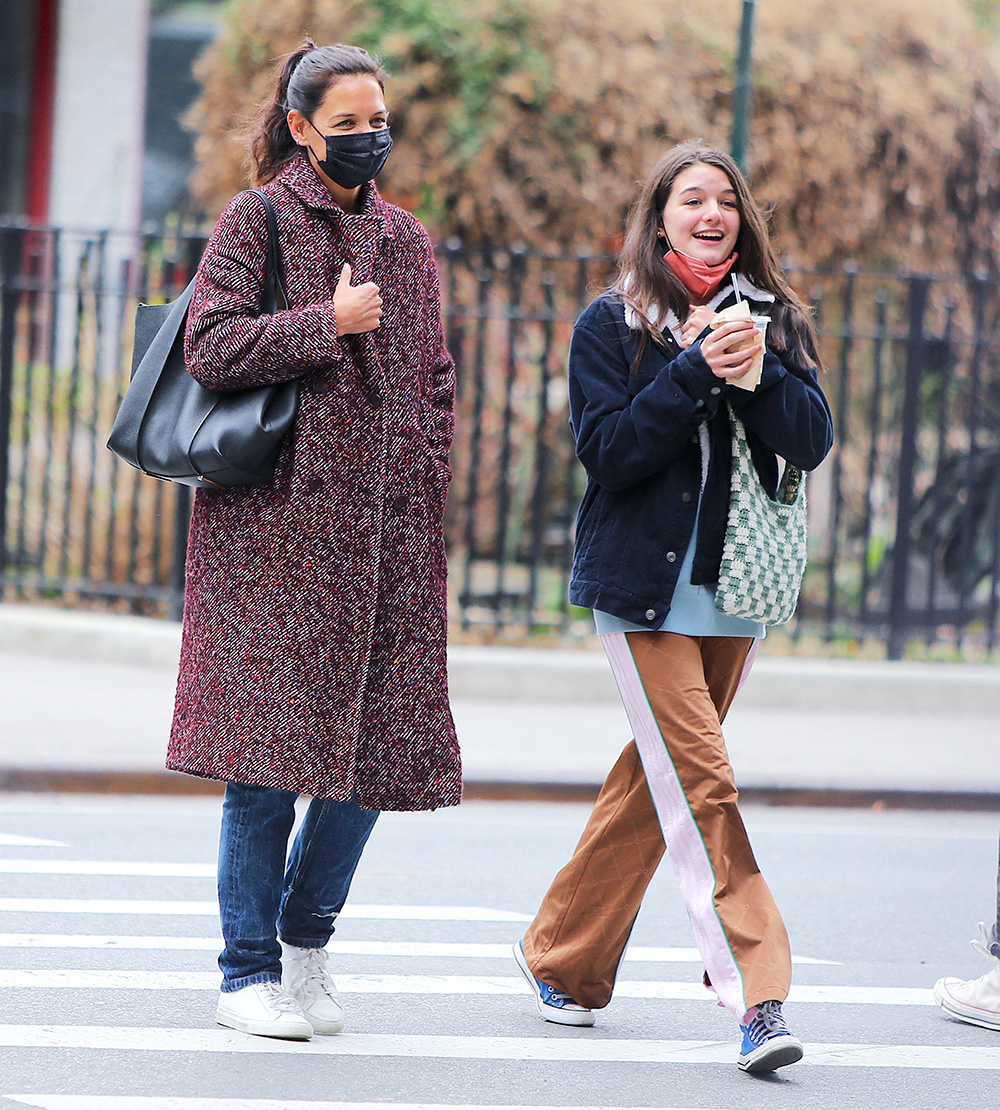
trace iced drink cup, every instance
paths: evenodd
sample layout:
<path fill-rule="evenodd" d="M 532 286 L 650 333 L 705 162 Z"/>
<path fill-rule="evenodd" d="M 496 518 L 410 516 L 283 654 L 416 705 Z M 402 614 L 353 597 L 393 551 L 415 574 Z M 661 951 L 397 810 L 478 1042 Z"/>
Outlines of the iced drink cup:
<path fill-rule="evenodd" d="M 741 301 L 717 314 L 710 324 L 711 328 L 717 328 L 727 322 L 738 320 L 751 320 L 760 333 L 759 339 L 750 338 L 733 345 L 730 350 L 741 350 L 746 349 L 758 343 L 764 344 L 769 317 L 751 315 L 749 303 Z M 743 375 L 727 379 L 731 385 L 753 392 L 759 383 L 762 372 L 764 352 L 762 348 L 755 354 L 750 367 Z"/>

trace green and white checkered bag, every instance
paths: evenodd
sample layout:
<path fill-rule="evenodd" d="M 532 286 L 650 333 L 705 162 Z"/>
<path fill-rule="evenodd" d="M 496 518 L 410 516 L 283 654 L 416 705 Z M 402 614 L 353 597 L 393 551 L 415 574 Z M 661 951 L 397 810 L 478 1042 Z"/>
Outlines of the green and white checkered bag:
<path fill-rule="evenodd" d="M 744 425 L 730 409 L 732 433 L 732 470 L 730 504 L 715 605 L 722 612 L 773 626 L 787 622 L 795 611 L 807 559 L 807 530 L 805 474 L 787 462 L 778 489 L 776 499 L 772 499 L 762 485 L 752 460 Z"/>

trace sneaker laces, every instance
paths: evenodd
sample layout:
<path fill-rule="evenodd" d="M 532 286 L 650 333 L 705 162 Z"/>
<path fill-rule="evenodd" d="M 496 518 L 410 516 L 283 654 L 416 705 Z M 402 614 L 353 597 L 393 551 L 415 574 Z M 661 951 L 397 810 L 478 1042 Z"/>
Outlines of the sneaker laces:
<path fill-rule="evenodd" d="M 991 950 L 992 941 L 988 930 L 982 921 L 978 925 L 978 929 L 981 939 L 974 939 L 970 941 L 970 945 L 977 953 L 986 958 L 992 960 L 996 960 L 1000 959 Z"/>
<path fill-rule="evenodd" d="M 278 1012 L 299 1014 L 301 1010 L 299 1004 L 292 995 L 283 988 L 279 982 L 271 980 L 261 984 L 261 990 L 266 996 L 269 1007 Z"/>
<path fill-rule="evenodd" d="M 303 993 L 309 995 L 319 993 L 333 998 L 335 989 L 327 969 L 327 961 L 328 955 L 324 949 L 320 948 L 305 949 L 306 955 L 301 957 L 301 989 Z"/>
<path fill-rule="evenodd" d="M 791 1035 L 780 1009 L 780 1003 L 774 1000 L 768 1000 L 758 1004 L 756 1013 L 749 1025 L 750 1036 L 755 1040 L 761 1041 L 784 1035 Z"/>

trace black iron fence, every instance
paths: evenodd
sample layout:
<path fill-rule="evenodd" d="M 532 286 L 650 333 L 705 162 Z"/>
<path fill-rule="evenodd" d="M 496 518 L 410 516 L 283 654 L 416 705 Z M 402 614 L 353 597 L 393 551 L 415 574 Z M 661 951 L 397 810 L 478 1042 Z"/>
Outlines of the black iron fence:
<path fill-rule="evenodd" d="M 958 656 L 979 656 L 997 648 L 1000 598 L 1000 285 L 977 277 L 882 276 L 846 271 L 828 274 L 792 274 L 795 285 L 815 303 L 827 366 L 824 381 L 837 421 L 838 447 L 810 481 L 811 563 L 792 635 L 883 642 L 891 658 L 927 646 L 951 645 Z M 136 302 L 170 298 L 187 283 L 204 241 L 173 235 L 131 237 L 0 226 L 0 538 L 0 587 L 6 600 L 42 601 L 177 618 L 180 612 L 189 491 L 143 477 L 113 458 L 103 445 L 129 372 L 132 318 Z M 453 456 L 455 479 L 447 517 L 454 619 L 463 627 L 495 634 L 551 629 L 570 635 L 590 629 L 587 614 L 569 608 L 566 597 L 575 511 L 584 483 L 567 431 L 566 352 L 574 318 L 608 277 L 609 260 L 584 254 L 551 258 L 514 247 L 472 251 L 449 241 L 440 250 L 448 341 L 459 368 L 458 433 Z"/>

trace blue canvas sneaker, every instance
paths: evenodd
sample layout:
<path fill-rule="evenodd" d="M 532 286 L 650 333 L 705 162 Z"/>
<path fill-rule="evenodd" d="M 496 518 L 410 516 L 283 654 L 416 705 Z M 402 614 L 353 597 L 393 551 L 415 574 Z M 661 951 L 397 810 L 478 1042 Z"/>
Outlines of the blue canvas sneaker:
<path fill-rule="evenodd" d="M 789 1031 L 782 1015 L 780 1002 L 769 1000 L 748 1011 L 749 1022 L 740 1025 L 743 1037 L 738 1063 L 739 1069 L 751 1073 L 766 1073 L 798 1061 L 803 1057 L 803 1046 Z"/>
<path fill-rule="evenodd" d="M 579 1004 L 567 994 L 558 991 L 534 977 L 527 964 L 524 954 L 522 940 L 514 944 L 512 951 L 515 962 L 530 986 L 535 997 L 538 1012 L 545 1021 L 572 1026 L 593 1026 L 594 1016 L 591 1010 Z"/>

